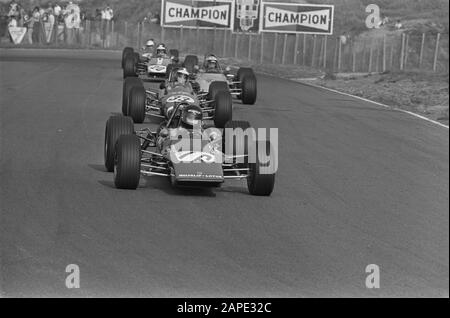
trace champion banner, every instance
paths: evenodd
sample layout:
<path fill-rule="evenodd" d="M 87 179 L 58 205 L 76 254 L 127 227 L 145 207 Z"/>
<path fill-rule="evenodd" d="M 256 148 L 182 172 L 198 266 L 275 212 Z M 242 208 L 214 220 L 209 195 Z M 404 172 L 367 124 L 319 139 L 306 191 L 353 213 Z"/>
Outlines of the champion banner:
<path fill-rule="evenodd" d="M 8 28 L 9 30 L 9 32 L 14 43 L 15 44 L 20 44 L 22 41 L 27 31 L 27 28 L 23 27 L 12 27 L 12 26 Z"/>
<path fill-rule="evenodd" d="M 165 27 L 169 27 L 202 28 L 233 29 L 233 20 L 234 0 L 163 0 L 161 10 L 161 25 Z"/>
<path fill-rule="evenodd" d="M 333 34 L 333 21 L 334 5 L 321 5 L 299 4 L 287 3 L 263 2 L 261 8 L 260 31 L 263 32 L 276 32 L 295 33 L 318 34 Z"/>

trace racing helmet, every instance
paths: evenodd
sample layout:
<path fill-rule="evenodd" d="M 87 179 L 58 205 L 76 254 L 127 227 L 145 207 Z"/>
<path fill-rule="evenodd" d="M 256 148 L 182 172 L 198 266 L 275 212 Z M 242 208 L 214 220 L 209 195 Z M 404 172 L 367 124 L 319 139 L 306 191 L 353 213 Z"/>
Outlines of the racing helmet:
<path fill-rule="evenodd" d="M 160 55 L 164 55 L 167 54 L 167 50 L 165 45 L 164 44 L 160 44 L 156 49 L 156 54 L 160 56 Z"/>
<path fill-rule="evenodd" d="M 194 125 L 196 125 L 200 124 L 203 118 L 203 114 L 202 110 L 199 106 L 195 105 L 187 105 L 183 108 L 181 116 L 181 123 L 184 128 L 192 129 Z"/>
<path fill-rule="evenodd" d="M 214 70 L 218 68 L 218 60 L 216 56 L 211 54 L 212 55 L 208 55 L 205 59 L 204 66 L 206 70 Z"/>
<path fill-rule="evenodd" d="M 147 41 L 145 45 L 147 48 L 150 47 L 154 47 L 155 45 L 154 41 L 151 39 Z"/>
<path fill-rule="evenodd" d="M 189 76 L 189 72 L 185 69 L 187 68 L 179 68 L 176 72 L 176 82 L 184 85 L 185 84 L 187 83 Z"/>

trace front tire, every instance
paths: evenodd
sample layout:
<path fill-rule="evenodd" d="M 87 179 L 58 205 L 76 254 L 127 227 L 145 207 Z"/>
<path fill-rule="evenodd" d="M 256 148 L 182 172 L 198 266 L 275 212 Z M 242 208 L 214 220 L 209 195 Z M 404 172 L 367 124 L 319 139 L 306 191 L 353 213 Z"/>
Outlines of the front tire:
<path fill-rule="evenodd" d="M 140 172 L 140 167 L 141 153 L 139 137 L 135 135 L 121 135 L 118 140 L 116 147 L 114 165 L 114 182 L 116 187 L 120 189 L 135 189 L 139 186 Z"/>
<path fill-rule="evenodd" d="M 237 74 L 237 78 L 240 83 L 240 87 L 242 91 L 241 95 L 239 97 L 242 101 L 243 104 L 253 105 L 256 101 L 257 95 L 257 82 L 255 74 L 251 68 L 240 68 Z"/>
<path fill-rule="evenodd" d="M 214 102 L 214 123 L 217 128 L 224 128 L 228 121 L 232 120 L 232 99 L 231 95 L 229 91 L 220 91 L 215 95 Z"/>
<path fill-rule="evenodd" d="M 129 77 L 137 77 L 136 68 L 136 63 L 135 59 L 134 54 L 127 54 L 124 61 L 123 76 L 124 78 Z"/>
<path fill-rule="evenodd" d="M 258 141 L 257 144 L 255 163 L 249 163 L 249 174 L 247 178 L 247 184 L 250 195 L 263 196 L 270 196 L 273 191 L 275 182 L 276 159 L 274 151 L 269 141 Z M 259 158 L 264 157 L 268 158 L 268 162 L 261 162 Z M 267 149 L 269 149 L 269 154 L 267 154 Z M 261 147 L 265 144 L 265 147 Z"/>
<path fill-rule="evenodd" d="M 126 47 L 123 49 L 122 56 L 121 65 L 122 69 L 124 68 L 124 64 L 125 58 L 127 55 L 131 53 L 131 54 L 134 53 L 134 49 L 131 47 Z"/>
<path fill-rule="evenodd" d="M 145 110 L 146 94 L 145 90 L 143 86 L 136 86 L 136 85 L 131 88 L 129 95 L 127 114 L 133 119 L 134 123 L 143 123 L 145 116 Z"/>
<path fill-rule="evenodd" d="M 143 86 L 142 80 L 136 77 L 127 77 L 126 79 L 125 77 L 123 84 L 122 105 L 122 113 L 124 116 L 128 116 L 128 101 L 130 92 L 132 87 L 137 86 Z"/>
<path fill-rule="evenodd" d="M 106 124 L 105 130 L 104 151 L 104 163 L 106 168 L 108 172 L 112 172 L 114 168 L 114 156 L 115 148 L 118 138 L 122 135 L 128 135 L 134 133 L 134 126 L 131 118 L 123 116 L 111 116 L 108 120 Z"/>

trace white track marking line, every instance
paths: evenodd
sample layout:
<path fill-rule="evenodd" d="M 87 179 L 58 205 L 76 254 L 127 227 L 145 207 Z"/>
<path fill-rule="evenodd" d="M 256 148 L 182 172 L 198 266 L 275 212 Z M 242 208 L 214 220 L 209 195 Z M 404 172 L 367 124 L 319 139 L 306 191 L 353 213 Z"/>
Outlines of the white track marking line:
<path fill-rule="evenodd" d="M 446 125 L 439 122 L 413 112 L 401 109 L 397 107 L 391 106 L 386 105 L 378 102 L 361 97 L 329 88 L 322 86 L 309 83 L 305 83 L 301 81 L 290 79 L 292 80 L 299 83 L 309 86 L 317 88 L 326 90 L 346 96 L 352 97 L 367 102 L 375 104 L 379 106 L 397 111 L 408 114 L 413 116 L 427 121 L 431 123 L 435 124 L 444 128 L 449 129 L 449 126 Z"/>

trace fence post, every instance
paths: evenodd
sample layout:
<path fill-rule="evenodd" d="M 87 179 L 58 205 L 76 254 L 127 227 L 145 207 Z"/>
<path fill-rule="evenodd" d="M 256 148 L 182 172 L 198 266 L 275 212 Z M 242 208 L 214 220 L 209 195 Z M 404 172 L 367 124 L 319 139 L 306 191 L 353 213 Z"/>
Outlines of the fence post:
<path fill-rule="evenodd" d="M 337 62 L 338 66 L 338 72 L 341 71 L 342 61 L 341 62 L 342 54 L 342 42 L 340 37 L 338 37 L 338 64 Z"/>
<path fill-rule="evenodd" d="M 422 36 L 421 45 L 419 59 L 419 68 L 423 67 L 422 66 L 423 60 L 424 47 L 425 41 L 425 33 L 422 33 Z"/>
<path fill-rule="evenodd" d="M 439 46 L 440 38 L 441 34 L 439 33 L 437 34 L 436 43 L 434 56 L 433 65 L 433 71 L 436 72 L 437 67 L 437 63 L 439 52 Z"/>
<path fill-rule="evenodd" d="M 315 33 L 313 36 L 313 50 L 311 62 L 311 66 L 314 67 L 315 58 L 316 52 L 316 47 L 317 37 Z"/>
<path fill-rule="evenodd" d="M 260 64 L 263 64 L 264 58 L 264 32 L 261 32 L 260 39 Z"/>
<path fill-rule="evenodd" d="M 324 36 L 323 49 L 324 49 L 323 54 L 323 67 L 325 70 L 327 63 L 327 41 L 328 35 L 326 35 Z"/>
<path fill-rule="evenodd" d="M 200 31 L 198 25 L 196 28 L 196 48 L 199 48 L 200 46 Z M 196 51 L 195 53 L 197 53 Z"/>
<path fill-rule="evenodd" d="M 408 54 L 409 38 L 410 37 L 408 33 L 406 36 L 405 47 L 405 51 L 404 53 L 405 57 L 404 66 L 405 70 L 407 68 Z"/>
<path fill-rule="evenodd" d="M 369 64 L 368 73 L 371 73 L 372 72 L 372 68 L 373 54 L 373 45 L 374 44 L 370 43 L 369 54 Z"/>
<path fill-rule="evenodd" d="M 236 33 L 235 36 L 235 41 L 234 54 L 234 58 L 237 58 L 238 56 L 238 51 L 239 37 L 239 33 Z"/>
<path fill-rule="evenodd" d="M 386 35 L 384 35 L 383 38 L 383 55 L 382 53 L 383 57 L 382 70 L 384 73 L 386 70 Z"/>
<path fill-rule="evenodd" d="M 124 32 L 125 42 L 125 46 L 128 46 L 129 45 L 128 34 L 128 24 L 126 20 L 124 23 Z"/>
<path fill-rule="evenodd" d="M 112 45 L 113 40 L 115 37 L 114 38 L 115 29 L 114 20 L 111 20 L 111 43 Z M 115 44 L 114 46 L 118 45 L 116 44 L 118 43 L 114 43 Z M 116 42 L 115 40 L 114 42 Z"/>
<path fill-rule="evenodd" d="M 355 42 L 356 41 L 352 40 L 352 72 L 355 73 L 356 71 L 356 53 Z"/>
<path fill-rule="evenodd" d="M 272 59 L 272 64 L 275 64 L 276 58 L 276 54 L 278 38 L 278 33 L 274 33 L 275 38 L 274 39 L 274 45 Z"/>
<path fill-rule="evenodd" d="M 179 48 L 179 50 L 183 50 L 183 25 L 181 25 L 180 28 L 179 46 L 178 50 Z"/>
<path fill-rule="evenodd" d="M 286 56 L 287 40 L 287 33 L 284 34 L 283 45 L 282 60 L 282 64 L 285 64 Z"/>
<path fill-rule="evenodd" d="M 223 46 L 222 57 L 225 57 L 226 55 L 226 46 L 227 40 L 226 42 L 227 34 L 227 29 L 224 29 L 223 40 Z"/>
<path fill-rule="evenodd" d="M 306 34 L 303 34 L 303 38 L 302 55 L 302 65 L 305 65 L 306 59 Z"/>
<path fill-rule="evenodd" d="M 294 51 L 294 55 L 293 64 L 295 65 L 297 64 L 298 52 L 298 48 L 299 34 L 297 34 L 299 33 L 295 34 L 295 40 Z"/>
<path fill-rule="evenodd" d="M 164 43 L 165 41 L 165 27 L 163 26 L 161 26 L 161 42 Z"/>
<path fill-rule="evenodd" d="M 248 58 L 249 62 L 251 59 L 251 55 L 252 51 L 251 53 L 252 45 L 252 35 L 250 34 L 248 34 Z"/>
<path fill-rule="evenodd" d="M 400 60 L 400 70 L 403 70 L 404 66 L 404 51 L 405 39 L 405 35 L 406 34 L 402 33 L 401 41 L 401 45 Z"/>

